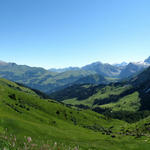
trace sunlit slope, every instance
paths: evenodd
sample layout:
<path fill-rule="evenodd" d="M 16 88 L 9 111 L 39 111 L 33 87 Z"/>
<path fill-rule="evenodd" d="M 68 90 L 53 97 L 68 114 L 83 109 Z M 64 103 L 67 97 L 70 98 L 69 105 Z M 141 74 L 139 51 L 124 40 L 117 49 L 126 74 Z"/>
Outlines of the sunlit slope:
<path fill-rule="evenodd" d="M 142 143 L 139 141 L 134 139 L 134 137 L 130 136 L 125 137 L 118 134 L 118 133 L 124 125 L 125 128 L 129 125 L 123 121 L 121 121 L 114 119 L 109 119 L 102 115 L 96 113 L 89 110 L 80 110 L 76 108 L 69 108 L 64 105 L 59 103 L 52 100 L 41 99 L 36 93 L 29 89 L 18 85 L 12 82 L 8 81 L 4 79 L 0 79 L 0 130 L 2 134 L 7 127 L 7 132 L 16 136 L 19 142 L 23 141 L 24 136 L 30 136 L 33 140 L 46 142 L 48 140 L 54 141 L 61 142 L 67 145 L 79 145 L 81 149 L 96 149 L 98 150 L 111 148 L 120 150 L 133 147 L 138 148 L 136 147 Z M 150 144 L 146 143 L 145 148 Z M 124 142 L 126 143 L 124 147 Z"/>
<path fill-rule="evenodd" d="M 105 117 L 101 115 L 95 113 L 91 111 L 81 111 L 67 107 L 62 104 L 59 104 L 54 101 L 50 100 L 44 100 L 42 99 L 32 91 L 26 88 L 19 86 L 12 82 L 8 81 L 4 79 L 0 79 L 0 116 L 1 120 L 0 121 L 1 131 L 7 127 L 8 131 L 20 137 L 26 136 L 30 136 L 34 138 L 38 138 L 47 139 L 51 138 L 53 140 L 62 141 L 65 143 L 73 143 L 78 144 L 85 145 L 85 147 L 89 147 L 94 142 L 95 147 L 99 146 L 99 144 L 95 142 L 99 139 L 103 139 L 100 132 L 94 132 L 94 130 L 98 131 L 99 130 L 103 130 L 103 128 L 109 129 L 113 125 L 120 126 L 123 122 L 116 120 L 107 121 Z M 115 127 L 113 130 L 116 131 Z M 94 128 L 93 129 L 88 128 Z"/>
<path fill-rule="evenodd" d="M 93 107 L 99 105 L 107 104 L 112 102 L 116 102 L 121 98 L 129 94 L 131 94 L 133 93 L 131 85 L 126 85 L 119 83 L 113 83 L 115 84 L 103 85 L 75 85 L 67 88 L 58 92 L 54 93 L 53 93 L 49 96 L 59 101 L 62 101 L 69 104 L 81 104 L 86 105 L 90 107 Z"/>
<path fill-rule="evenodd" d="M 57 100 L 58 101 L 62 101 L 68 104 L 78 105 L 82 104 L 93 108 L 95 107 L 108 108 L 113 110 L 111 111 L 130 111 L 135 112 L 141 110 L 150 110 L 150 101 L 149 103 L 150 95 L 150 68 L 148 68 L 140 74 L 127 81 L 122 82 L 118 83 L 114 83 L 107 85 L 93 85 L 87 84 L 77 85 L 71 86 L 65 89 L 51 94 L 50 97 Z"/>

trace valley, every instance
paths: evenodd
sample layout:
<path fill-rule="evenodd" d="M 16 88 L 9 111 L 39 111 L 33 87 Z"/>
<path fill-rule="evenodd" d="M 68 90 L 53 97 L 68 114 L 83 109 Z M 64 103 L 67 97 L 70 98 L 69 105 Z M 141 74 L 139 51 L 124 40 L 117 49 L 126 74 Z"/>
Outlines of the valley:
<path fill-rule="evenodd" d="M 149 132 L 148 127 L 149 117 L 145 118 L 144 121 L 131 124 L 121 120 L 108 118 L 107 116 L 94 112 L 89 109 L 86 110 L 75 107 L 67 106 L 63 104 L 50 99 L 43 99 L 39 96 L 33 91 L 25 87 L 17 85 L 17 84 L 4 79 L 0 79 L 0 100 L 1 98 L 0 107 L 0 115 L 1 119 L 0 124 L 0 129 L 1 134 L 0 139 L 1 143 L 1 147 L 5 147 L 8 149 L 25 149 L 26 146 L 29 149 L 46 149 L 45 145 L 50 149 L 58 149 L 69 149 L 69 147 L 72 149 L 109 149 L 130 149 L 134 147 L 135 150 L 139 149 L 140 150 L 142 146 L 147 150 L 150 144 L 148 139 Z M 31 144 L 25 137 L 32 138 Z M 27 144 L 22 145 L 23 141 Z M 15 142 L 13 139 L 15 135 Z M 13 142 L 15 144 L 13 147 Z M 7 140 L 4 138 L 7 137 Z"/>
<path fill-rule="evenodd" d="M 0 118 L 1 116 L 0 125 L 0 147 L 14 150 L 19 149 L 60 149 L 85 150 L 89 149 L 94 150 L 103 150 L 112 149 L 124 150 L 128 149 L 139 150 L 143 149 L 148 150 L 150 145 L 149 137 L 150 135 L 150 105 L 149 100 L 150 96 L 149 91 L 150 93 L 150 67 L 138 74 L 120 81 L 109 82 L 101 75 L 89 75 L 78 80 L 64 88 L 54 92 L 46 93 L 40 92 L 40 88 L 37 90 L 31 89 L 23 85 L 22 82 L 18 83 L 12 81 L 17 79 L 10 74 L 6 74 L 13 79 L 11 81 L 1 78 L 0 81 Z M 52 77 L 57 76 L 57 73 L 48 72 L 40 68 L 31 68 L 26 66 L 16 66 L 16 64 L 11 65 L 10 72 L 14 71 L 14 74 L 21 74 L 22 78 L 30 70 L 32 76 L 34 76 L 33 70 L 39 70 L 39 76 L 44 75 L 51 75 Z M 38 74 L 34 73 L 37 81 L 39 79 Z M 20 71 L 22 67 L 26 67 L 26 71 Z M 18 67 L 16 71 L 12 66 Z M 3 66 L 3 70 L 8 68 L 6 67 Z M 101 85 L 97 83 L 101 81 Z"/>

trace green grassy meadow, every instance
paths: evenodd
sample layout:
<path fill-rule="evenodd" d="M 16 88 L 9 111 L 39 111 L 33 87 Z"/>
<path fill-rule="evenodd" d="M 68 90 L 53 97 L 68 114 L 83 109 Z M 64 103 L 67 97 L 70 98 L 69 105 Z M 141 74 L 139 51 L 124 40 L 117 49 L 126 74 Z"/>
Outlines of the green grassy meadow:
<path fill-rule="evenodd" d="M 0 79 L 0 148 L 3 150 L 4 148 L 9 150 L 26 149 L 45 149 L 43 150 L 50 149 L 81 149 L 85 150 L 89 149 L 94 150 L 124 150 L 128 149 L 135 150 L 139 150 L 143 149 L 148 150 L 150 145 L 150 141 L 146 131 L 147 135 L 142 136 L 139 138 L 132 134 L 126 135 L 126 131 L 129 127 L 133 133 L 134 132 L 133 128 L 133 123 L 132 125 L 124 121 L 119 120 L 115 119 L 109 119 L 103 115 L 97 113 L 90 110 L 84 110 L 74 107 L 68 107 L 64 104 L 55 101 L 50 99 L 43 99 L 39 96 L 33 91 L 27 88 L 20 86 L 17 84 L 4 79 Z M 29 136 L 33 140 L 29 142 L 28 140 Z"/>

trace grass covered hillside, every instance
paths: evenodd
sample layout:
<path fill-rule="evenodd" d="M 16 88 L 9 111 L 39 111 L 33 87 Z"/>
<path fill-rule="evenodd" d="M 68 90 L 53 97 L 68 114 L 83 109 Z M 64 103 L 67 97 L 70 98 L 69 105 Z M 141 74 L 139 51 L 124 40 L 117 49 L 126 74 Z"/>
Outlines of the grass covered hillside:
<path fill-rule="evenodd" d="M 51 94 L 50 97 L 57 100 L 58 101 L 62 101 L 67 104 L 75 105 L 80 107 L 84 107 L 86 106 L 96 111 L 101 113 L 104 112 L 108 114 L 112 117 L 113 117 L 113 113 L 120 119 L 125 118 L 129 120 L 127 121 L 136 121 L 149 115 L 144 111 L 150 111 L 150 101 L 149 103 L 150 97 L 150 68 L 148 68 L 140 74 L 134 77 L 128 81 L 117 83 L 113 83 L 106 85 L 94 85 L 88 84 L 76 85 L 72 86 L 60 91 Z M 130 116 L 135 116 L 133 117 Z"/>
<path fill-rule="evenodd" d="M 113 83 L 115 84 L 103 85 L 96 85 L 86 84 L 78 85 L 74 85 L 65 89 L 51 94 L 50 97 L 59 101 L 63 101 L 69 104 L 84 104 L 89 106 L 90 107 L 94 106 L 95 105 L 101 105 L 109 103 L 118 100 L 116 99 L 122 97 L 121 93 L 122 94 L 126 95 L 126 91 L 128 95 L 128 92 L 131 93 L 133 92 L 129 90 L 133 87 L 130 85 L 126 85 L 119 83 Z"/>
<path fill-rule="evenodd" d="M 105 150 L 109 149 L 116 150 L 116 149 L 120 150 L 133 149 L 137 150 L 146 149 L 148 150 L 150 143 L 146 134 L 149 134 L 147 130 L 145 130 L 145 135 L 138 137 L 139 131 L 134 131 L 132 126 L 126 122 L 115 119 L 108 118 L 108 117 L 97 113 L 90 110 L 84 110 L 74 107 L 68 107 L 61 103 L 59 103 L 50 99 L 43 99 L 38 96 L 35 92 L 29 89 L 4 79 L 0 79 L 0 145 L 0 149 L 16 150 L 17 149 L 34 149 L 36 150 L 41 149 L 45 150 L 48 149 L 52 150 L 56 149 L 60 149 L 69 150 L 69 149 L 76 150 L 81 149 L 85 150 L 89 149 L 100 150 Z M 130 128 L 130 132 L 128 135 L 127 133 Z"/>

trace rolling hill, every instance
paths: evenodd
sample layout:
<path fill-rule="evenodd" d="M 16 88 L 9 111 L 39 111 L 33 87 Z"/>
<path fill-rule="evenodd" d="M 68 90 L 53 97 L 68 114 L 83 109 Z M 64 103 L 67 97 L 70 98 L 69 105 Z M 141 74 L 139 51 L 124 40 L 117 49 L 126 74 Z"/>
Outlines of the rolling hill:
<path fill-rule="evenodd" d="M 85 150 L 89 149 L 94 150 L 105 150 L 109 149 L 116 150 L 114 149 L 123 150 L 130 149 L 139 150 L 142 148 L 148 150 L 150 145 L 149 143 L 148 136 L 149 132 L 144 128 L 144 124 L 129 124 L 123 121 L 118 120 L 109 118 L 105 116 L 92 111 L 90 109 L 86 110 L 64 105 L 63 103 L 60 103 L 50 99 L 43 99 L 40 97 L 33 91 L 23 86 L 17 84 L 4 79 L 0 79 L 0 142 L 0 148 L 3 149 L 13 150 L 20 149 L 31 149 L 35 150 L 44 149 L 62 149 L 66 150 L 69 149 L 74 150 L 76 149 L 81 150 Z M 139 127 L 144 131 L 142 135 L 140 134 Z M 149 118 L 145 119 L 145 123 L 148 123 Z M 135 137 L 139 137 L 138 139 Z"/>

